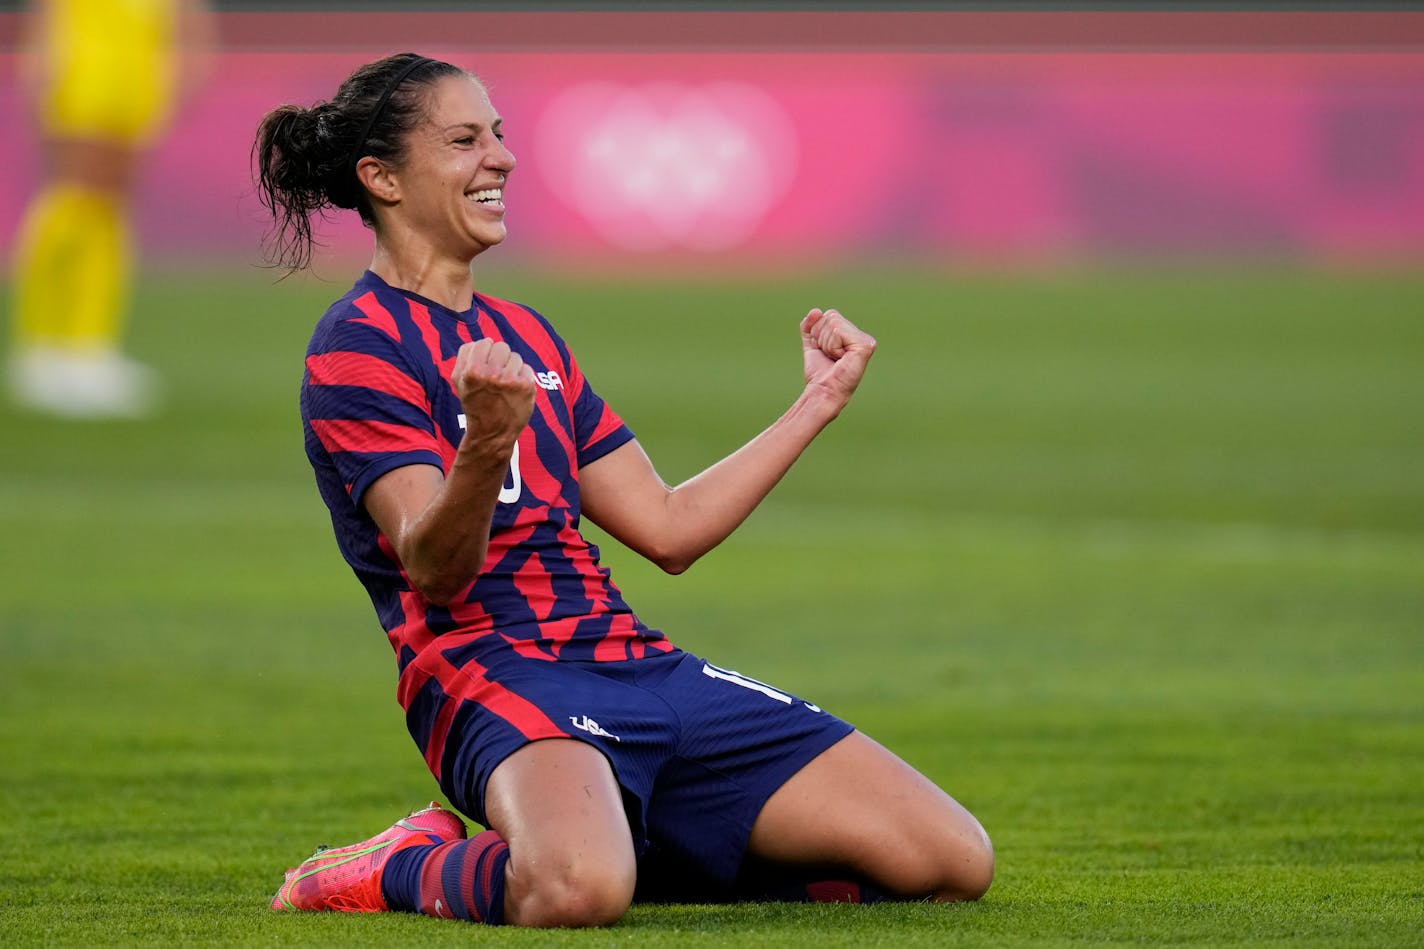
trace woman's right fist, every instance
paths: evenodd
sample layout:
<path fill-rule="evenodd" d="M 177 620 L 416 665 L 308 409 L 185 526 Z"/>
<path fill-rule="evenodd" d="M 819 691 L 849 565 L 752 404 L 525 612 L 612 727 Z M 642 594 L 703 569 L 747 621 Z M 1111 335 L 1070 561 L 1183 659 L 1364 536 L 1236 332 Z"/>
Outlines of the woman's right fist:
<path fill-rule="evenodd" d="M 460 346 L 451 375 L 451 383 L 466 413 L 466 432 L 487 435 L 506 433 L 516 435 L 524 428 L 532 414 L 538 385 L 533 369 L 504 342 L 484 338 Z"/>

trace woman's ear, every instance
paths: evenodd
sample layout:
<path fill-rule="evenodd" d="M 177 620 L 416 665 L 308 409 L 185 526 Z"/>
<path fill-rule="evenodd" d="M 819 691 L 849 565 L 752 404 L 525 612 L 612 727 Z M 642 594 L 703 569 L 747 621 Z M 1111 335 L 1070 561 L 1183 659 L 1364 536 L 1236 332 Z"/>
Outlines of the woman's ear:
<path fill-rule="evenodd" d="M 355 169 L 358 180 L 373 198 L 384 203 L 397 203 L 401 197 L 399 183 L 386 164 L 371 156 L 365 156 L 358 161 Z"/>

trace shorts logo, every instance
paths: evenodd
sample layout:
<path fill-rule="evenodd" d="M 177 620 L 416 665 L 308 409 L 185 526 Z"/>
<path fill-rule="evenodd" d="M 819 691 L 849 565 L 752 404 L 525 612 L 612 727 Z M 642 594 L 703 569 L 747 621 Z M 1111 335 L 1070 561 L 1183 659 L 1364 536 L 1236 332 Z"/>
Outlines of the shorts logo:
<path fill-rule="evenodd" d="M 570 715 L 569 719 L 574 728 L 598 737 L 610 738 L 617 742 L 621 743 L 621 738 L 605 730 L 595 721 L 585 715 L 581 718 Z"/>

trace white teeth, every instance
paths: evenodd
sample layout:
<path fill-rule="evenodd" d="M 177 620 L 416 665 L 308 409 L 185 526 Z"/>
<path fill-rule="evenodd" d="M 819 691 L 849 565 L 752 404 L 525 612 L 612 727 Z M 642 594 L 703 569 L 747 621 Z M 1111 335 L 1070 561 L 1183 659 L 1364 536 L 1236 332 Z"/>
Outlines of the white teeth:
<path fill-rule="evenodd" d="M 478 202 L 502 200 L 502 189 L 488 189 L 475 192 L 471 196 L 472 200 Z"/>

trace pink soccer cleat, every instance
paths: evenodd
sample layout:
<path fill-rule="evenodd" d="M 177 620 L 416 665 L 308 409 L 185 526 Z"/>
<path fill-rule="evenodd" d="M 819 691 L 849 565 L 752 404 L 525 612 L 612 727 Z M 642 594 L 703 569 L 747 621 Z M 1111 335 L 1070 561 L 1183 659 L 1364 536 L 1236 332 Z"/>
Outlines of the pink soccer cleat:
<path fill-rule="evenodd" d="M 388 910 L 381 888 L 381 876 L 387 861 L 393 853 L 410 846 L 466 839 L 466 826 L 457 815 L 433 802 L 429 807 L 419 810 L 398 821 L 385 831 L 362 842 L 334 849 L 322 847 L 297 867 L 287 871 L 285 880 L 271 901 L 270 908 L 277 911 L 302 910 L 329 910 L 343 912 L 379 912 Z"/>

